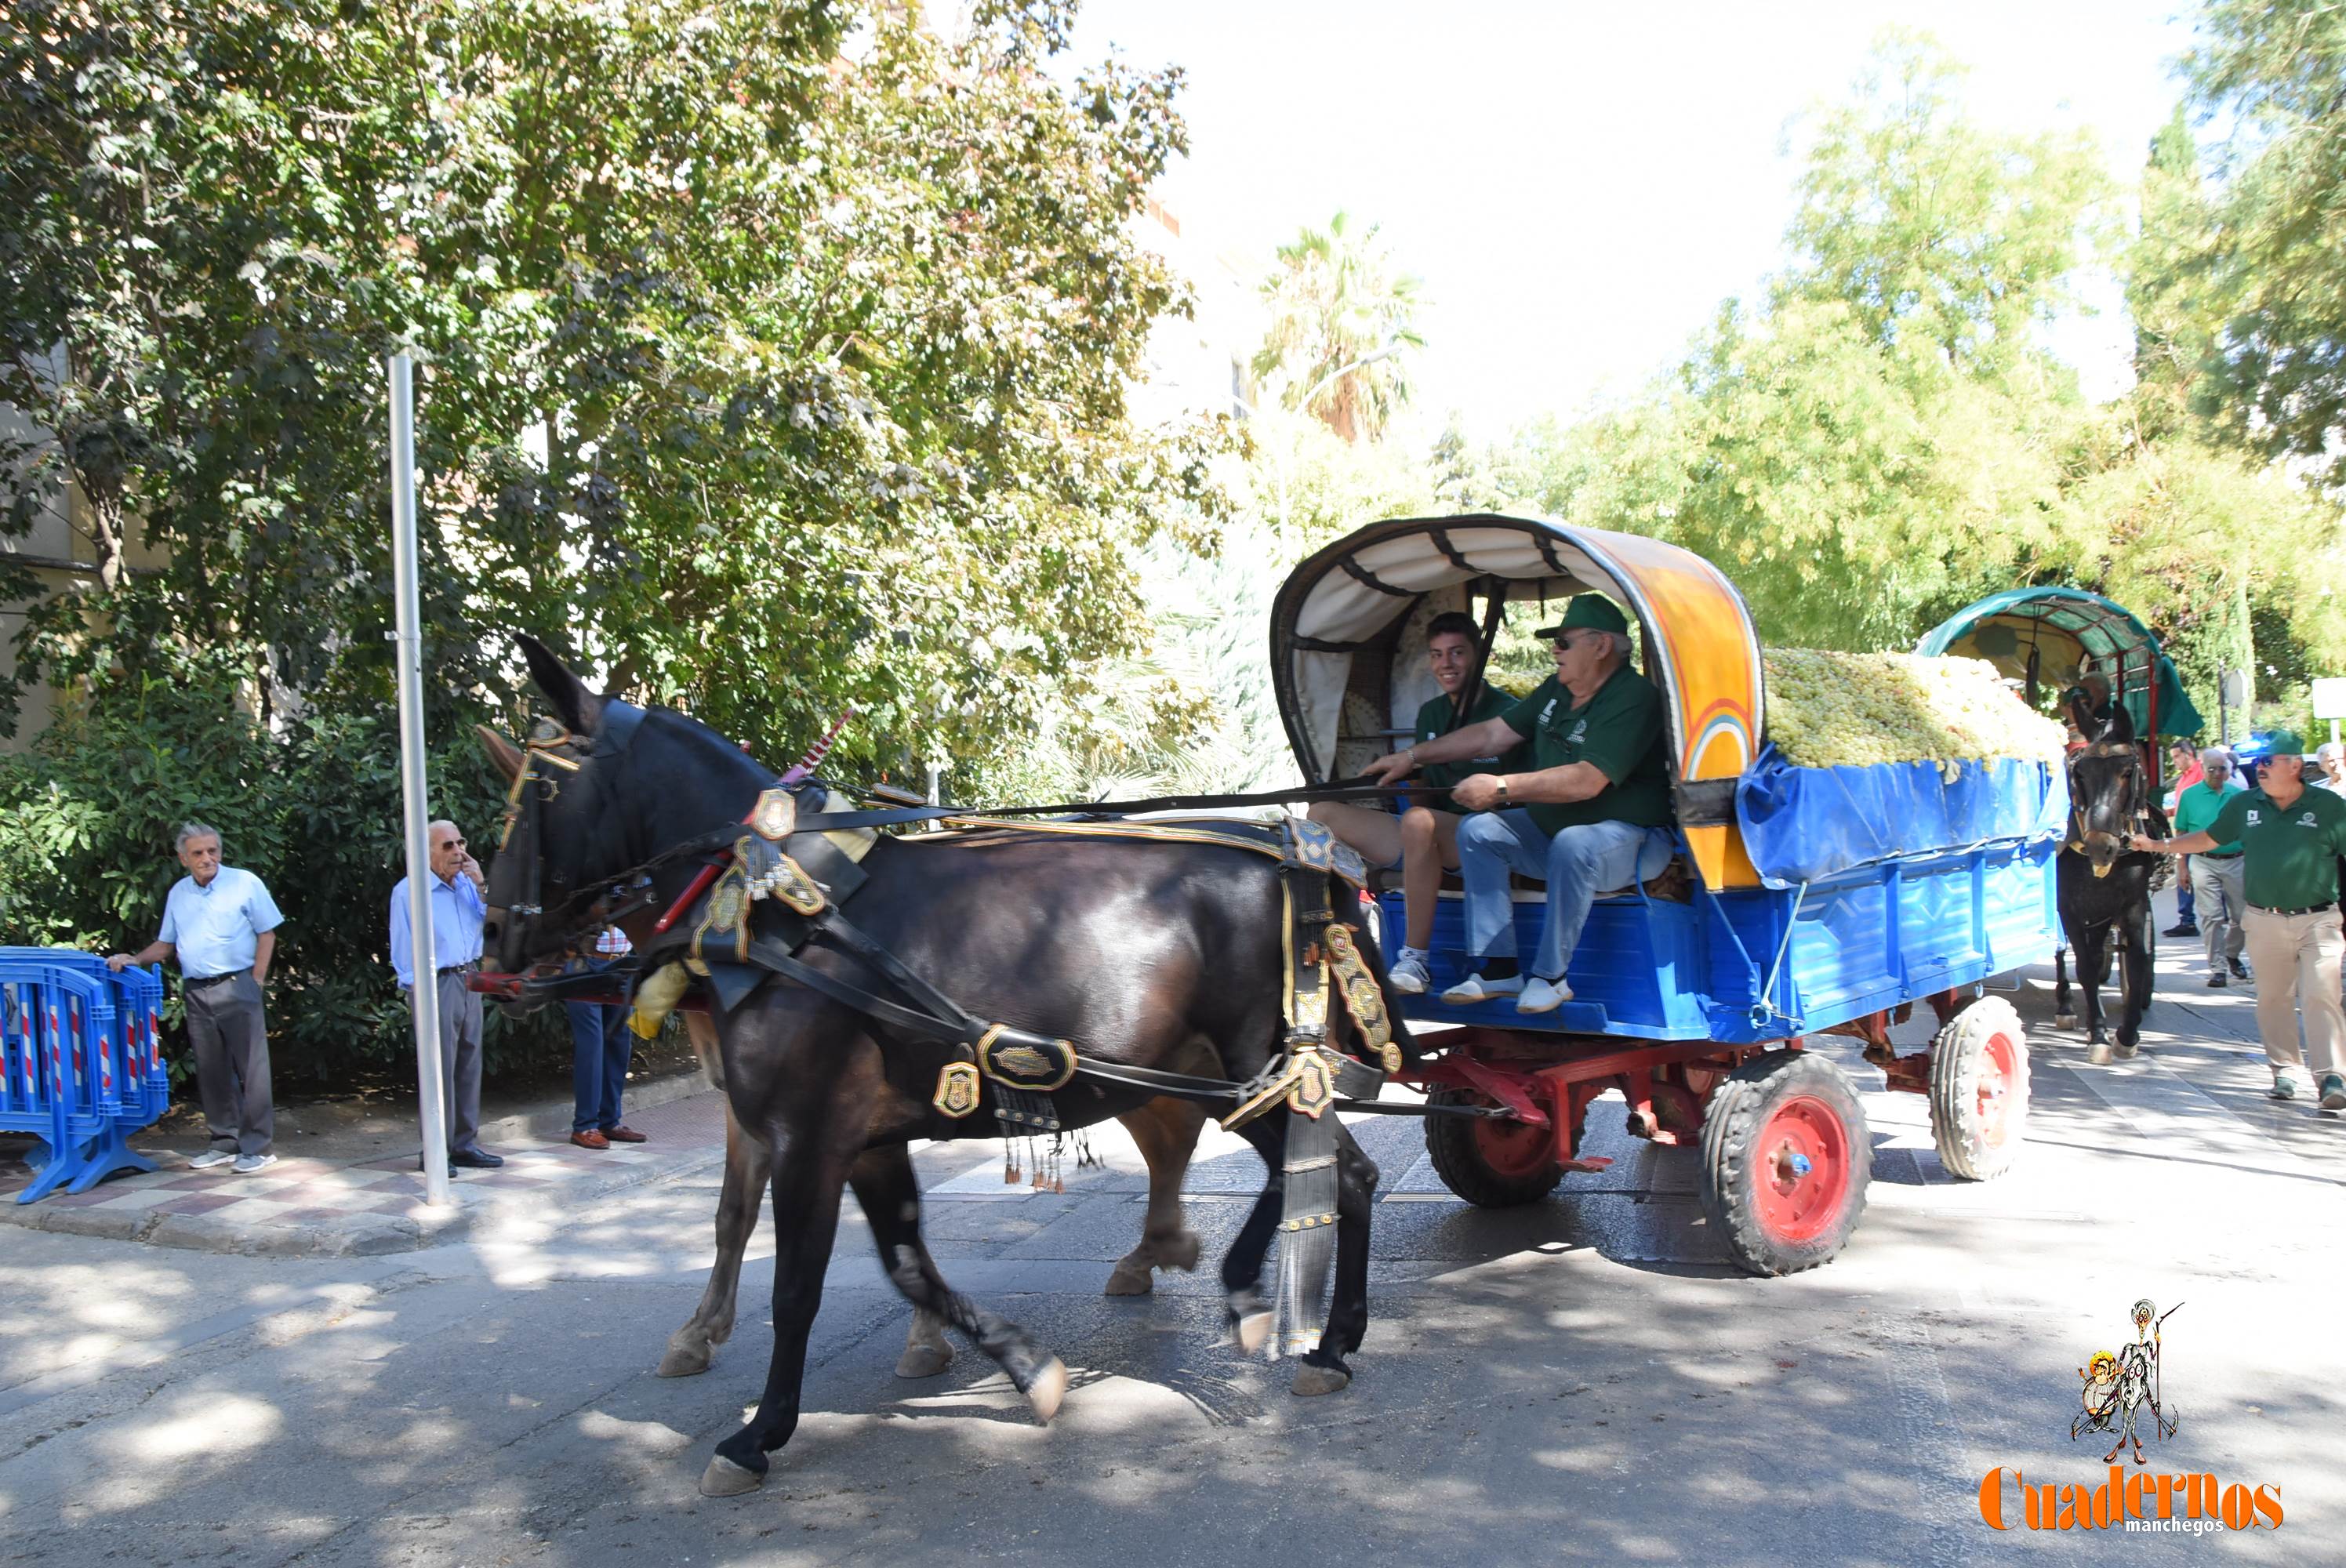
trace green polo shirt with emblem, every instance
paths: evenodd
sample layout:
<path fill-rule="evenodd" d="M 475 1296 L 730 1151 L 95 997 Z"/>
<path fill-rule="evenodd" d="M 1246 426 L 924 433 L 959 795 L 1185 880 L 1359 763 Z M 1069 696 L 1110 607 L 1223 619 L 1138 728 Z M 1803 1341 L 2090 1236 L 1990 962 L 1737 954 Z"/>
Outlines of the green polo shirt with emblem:
<path fill-rule="evenodd" d="M 1530 744 L 1533 769 L 1542 770 L 1583 761 L 1595 765 L 1610 782 L 1593 797 L 1575 803 L 1530 803 L 1525 807 L 1537 828 L 1551 835 L 1566 827 L 1614 820 L 1645 827 L 1666 826 L 1671 820 L 1671 801 L 1664 753 L 1664 715 L 1661 695 L 1645 677 L 1630 667 L 1617 669 L 1585 705 L 1577 706 L 1557 677 L 1551 677 L 1501 718 L 1507 727 Z"/>
<path fill-rule="evenodd" d="M 2245 792 L 2245 787 L 2236 779 L 2229 779 L 2222 791 L 2211 789 L 2204 779 L 2180 791 L 2173 824 L 2176 837 L 2183 837 L 2208 828 L 2216 820 L 2223 804 L 2234 794 Z M 2241 851 L 2238 841 L 2219 841 L 2211 855 L 2229 856 Z"/>
<path fill-rule="evenodd" d="M 1521 743 L 1497 756 L 1425 765 L 1418 771 L 1417 780 L 1429 788 L 1423 794 L 1413 790 L 1410 803 L 1453 814 L 1464 814 L 1445 789 L 1475 773 L 1504 773 L 1530 768 L 1529 749 Z M 1443 693 L 1424 703 L 1417 715 L 1413 735 L 1414 744 L 1425 745 L 1461 725 L 1453 725 L 1453 698 Z M 1467 726 L 1506 714 L 1520 701 L 1516 694 L 1487 684 L 1464 721 Z"/>
<path fill-rule="evenodd" d="M 2239 841 L 2244 850 L 2245 896 L 2249 904 L 2267 910 L 2313 908 L 2338 899 L 2337 858 L 2346 854 L 2346 799 L 2322 789 L 2309 788 L 2285 809 L 2275 805 L 2260 788 L 2229 795 L 2206 830 L 2220 843 Z"/>

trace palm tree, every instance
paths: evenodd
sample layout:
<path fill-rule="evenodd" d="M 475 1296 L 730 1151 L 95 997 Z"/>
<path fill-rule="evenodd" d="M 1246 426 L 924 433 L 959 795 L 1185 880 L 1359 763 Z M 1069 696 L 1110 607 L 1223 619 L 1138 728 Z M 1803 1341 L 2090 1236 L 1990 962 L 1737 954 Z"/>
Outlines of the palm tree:
<path fill-rule="evenodd" d="M 1372 223 L 1356 233 L 1348 213 L 1338 211 L 1325 229 L 1305 229 L 1294 241 L 1277 249 L 1276 264 L 1261 286 L 1270 314 L 1265 342 L 1252 362 L 1257 377 L 1280 383 L 1282 405 L 1311 413 L 1349 443 L 1378 440 L 1410 392 L 1402 352 L 1424 346 L 1412 321 L 1420 302 L 1420 279 L 1397 270 Z"/>

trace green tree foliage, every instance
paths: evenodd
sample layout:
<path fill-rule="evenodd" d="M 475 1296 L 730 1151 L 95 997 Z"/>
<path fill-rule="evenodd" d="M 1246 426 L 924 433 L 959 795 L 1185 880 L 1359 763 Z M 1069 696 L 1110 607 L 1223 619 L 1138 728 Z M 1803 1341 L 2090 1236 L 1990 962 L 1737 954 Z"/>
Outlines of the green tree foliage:
<path fill-rule="evenodd" d="M 2109 183 L 2090 137 L 1998 133 L 1980 127 L 1964 116 L 1957 95 L 1964 69 L 1926 36 L 1893 29 L 1879 42 L 1851 101 L 1819 117 L 1797 187 L 1800 204 L 1786 238 L 1799 258 L 1779 293 L 1841 300 L 1866 338 L 1917 360 L 1933 353 L 1968 375 L 1994 374 L 2034 357 L 2029 330 L 2070 300 L 2069 285 L 2106 222 Z"/>
<path fill-rule="evenodd" d="M 391 890 L 403 871 L 396 734 L 385 720 L 310 710 L 272 730 L 236 706 L 245 671 L 235 658 L 199 656 L 142 677 L 116 677 L 90 702 L 50 726 L 27 752 L 0 759 L 0 945 L 76 945 L 97 951 L 141 948 L 158 929 L 168 888 L 184 873 L 169 851 L 178 824 L 194 819 L 220 828 L 225 859 L 262 877 L 286 917 L 270 980 L 274 1068 L 280 1082 L 345 1084 L 363 1074 L 399 1078 L 412 1060 L 406 1009 L 392 985 L 386 951 Z M 501 785 L 469 747 L 434 759 L 432 799 L 480 843 L 502 809 Z M 553 1033 L 545 1027 L 515 1029 L 501 1020 L 492 1032 L 493 1061 L 546 1048 Z M 168 1045 L 176 1067 L 184 1067 L 178 1003 L 171 1004 Z"/>
<path fill-rule="evenodd" d="M 2211 0 L 2200 10 L 2200 42 L 2184 62 L 2199 109 L 2232 120 L 2234 156 L 2205 233 L 2190 235 L 2190 252 L 2219 309 L 2207 358 L 2208 382 L 2201 402 L 2233 437 L 2263 455 L 2290 457 L 2336 484 L 2346 472 L 2346 12 L 2317 0 Z"/>
<path fill-rule="evenodd" d="M 1339 210 L 1325 229 L 1307 229 L 1276 251 L 1276 263 L 1261 287 L 1270 314 L 1265 341 L 1252 362 L 1255 374 L 1278 383 L 1281 406 L 1317 417 L 1347 443 L 1375 442 L 1410 395 L 1404 351 L 1424 346 L 1413 321 L 1420 303 L 1421 280 L 1400 270 L 1381 240 L 1376 224 L 1358 227 L 1350 214 Z"/>
<path fill-rule="evenodd" d="M 287 688 L 329 706 L 388 698 L 381 352 L 404 340 L 423 356 L 420 450 L 436 732 L 499 684 L 513 629 L 544 632 L 638 697 L 681 704 L 772 756 L 787 756 L 852 703 L 848 757 L 886 761 L 938 745 L 986 757 L 1015 737 L 1053 681 L 1137 646 L 1130 554 L 1168 524 L 1208 526 L 1207 442 L 1134 428 L 1122 400 L 1149 321 L 1178 304 L 1169 280 L 1123 226 L 1180 137 L 1171 77 L 1107 66 L 1060 87 L 1046 71 L 1070 15 L 1052 0 L 981 5 L 967 37 L 945 38 L 890 5 L 500 0 L 355 10 L 331 3 L 28 1 L 0 20 L 0 137 L 15 148 L 0 205 L 0 392 L 62 438 L 32 460 L 69 473 L 90 501 L 102 570 L 89 592 L 41 606 L 22 651 L 28 676 L 139 669 L 173 644 L 238 647 L 266 707 Z M 163 573 L 123 575 L 134 515 Z"/>
<path fill-rule="evenodd" d="M 1210 544 L 1218 432 L 1140 428 L 1123 401 L 1150 322 L 1182 301 L 1127 224 L 1181 140 L 1173 74 L 1058 68 L 1073 6 L 1057 0 L 985 0 L 952 36 L 882 0 L 435 0 L 389 7 L 317 0 L 22 0 L 0 20 L 0 395 L 56 440 L 17 443 L 11 529 L 69 483 L 100 570 L 35 607 L 19 647 L 19 678 L 71 682 L 78 711 L 0 774 L 0 939 L 121 945 L 151 930 L 171 877 L 168 827 L 183 813 L 220 821 L 231 858 L 268 878 L 290 917 L 276 1016 L 298 1062 L 347 1064 L 401 1029 L 381 944 L 396 850 L 382 355 L 402 342 L 417 350 L 428 718 L 443 809 L 488 839 L 494 813 L 465 723 L 514 718 L 512 633 L 536 630 L 636 697 L 682 706 L 781 764 L 853 706 L 840 765 L 860 774 L 949 753 L 984 776 L 1018 755 L 1052 695 L 1081 696 L 1145 647 L 1133 563 L 1156 538 Z M 1152 712 L 1180 734 L 1195 706 L 1171 689 Z"/>
<path fill-rule="evenodd" d="M 2160 132 L 2144 177 L 2140 231 L 2121 249 L 2109 246 L 2109 189 L 2091 148 L 2072 139 L 1992 133 L 1969 122 L 1953 90 L 1957 72 L 1921 40 L 1894 35 L 1849 104 L 1822 116 L 1799 183 L 1802 204 L 1787 234 L 1791 261 L 1756 303 L 1731 300 L 1653 394 L 1572 427 L 1535 426 L 1479 464 L 1479 494 L 1512 497 L 1576 522 L 1672 538 L 1719 563 L 1738 581 L 1770 643 L 1856 650 L 1903 647 L 1963 603 L 2011 585 L 2059 582 L 2106 592 L 2160 632 L 2199 705 L 2211 715 L 2218 668 L 2252 668 L 2267 692 L 2346 662 L 2346 632 L 2332 587 L 2345 564 L 2335 508 L 2282 472 L 2212 445 L 2191 408 L 2206 400 L 2200 372 L 2224 309 L 2226 281 L 2201 260 L 2210 214 L 2188 133 L 2179 121 Z M 2088 406 L 2067 371 L 2035 344 L 2032 328 L 2073 297 L 2073 274 L 2099 257 L 2123 264 L 2137 339 L 2137 389 L 2109 406 Z"/>

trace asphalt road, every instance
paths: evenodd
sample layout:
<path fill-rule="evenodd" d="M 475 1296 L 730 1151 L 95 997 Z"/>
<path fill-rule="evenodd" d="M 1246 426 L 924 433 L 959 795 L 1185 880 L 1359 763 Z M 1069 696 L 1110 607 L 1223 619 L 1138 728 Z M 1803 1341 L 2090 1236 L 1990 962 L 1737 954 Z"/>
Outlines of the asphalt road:
<path fill-rule="evenodd" d="M 1209 1276 L 1164 1278 L 1152 1298 L 1103 1299 L 1107 1268 L 1138 1233 L 1140 1166 L 1127 1147 L 1055 1196 L 1004 1187 L 997 1144 L 923 1152 L 932 1243 L 954 1282 L 1033 1329 L 1076 1373 L 1064 1411 L 1048 1431 L 974 1350 L 921 1383 L 892 1376 L 906 1319 L 850 1214 L 814 1335 L 801 1426 L 760 1492 L 721 1502 L 697 1495 L 700 1468 L 761 1383 L 772 1249 L 761 1233 L 744 1287 L 740 1330 L 705 1377 L 662 1381 L 649 1370 L 699 1292 L 715 1177 L 636 1190 L 594 1210 L 403 1257 L 331 1260 L 247 1259 L 11 1229 L 0 1242 L 0 1563 L 402 1565 L 931 1563 L 1305 1563 L 1634 1562 L 1796 1564 L 2343 1560 L 2339 1238 L 2346 1123 L 2264 1100 L 2246 991 L 2204 992 L 2194 958 L 2169 943 L 2144 1058 L 2096 1070 L 2034 981 L 2016 998 L 2035 1043 L 2035 1117 L 2020 1168 L 1992 1185 L 1951 1182 L 1935 1162 L 1919 1096 L 1867 1094 L 1876 1158 L 1869 1212 L 1843 1256 L 1810 1275 L 1760 1281 L 1725 1268 L 1694 1197 L 1694 1156 L 1622 1137 L 1617 1101 L 1591 1112 L 1592 1146 L 1619 1160 L 1528 1209 L 1482 1213 L 1442 1196 L 1404 1120 L 1357 1125 L 1386 1178 L 1376 1217 L 1372 1326 L 1350 1390 L 1308 1402 L 1287 1393 L 1287 1371 L 1229 1349 Z M 2286 1513 L 2281 1528 L 2198 1535 L 2027 1529 L 2009 1486 L 2005 1532 L 1981 1520 L 1980 1480 L 1999 1465 L 2040 1482 L 2096 1486 L 2106 1440 L 2068 1438 L 2086 1358 L 2129 1339 L 2128 1307 L 2146 1295 L 2168 1309 L 2163 1395 L 2181 1431 L 2149 1445 L 2150 1468 L 2270 1489 Z M 1218 1257 L 1260 1169 L 1232 1139 L 1209 1143 L 1190 1182 L 1192 1219 Z M 1881 1078 L 1831 1044 L 1862 1085 Z"/>

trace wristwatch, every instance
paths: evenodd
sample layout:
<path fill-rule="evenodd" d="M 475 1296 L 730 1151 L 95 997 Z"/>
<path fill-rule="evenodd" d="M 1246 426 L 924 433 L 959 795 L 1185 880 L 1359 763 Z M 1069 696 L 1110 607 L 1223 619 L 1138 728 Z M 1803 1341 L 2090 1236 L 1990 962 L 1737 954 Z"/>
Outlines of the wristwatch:
<path fill-rule="evenodd" d="M 1509 787 L 1505 777 L 1502 776 L 1497 779 L 1497 798 L 1501 806 L 1505 807 L 1511 804 Z"/>

